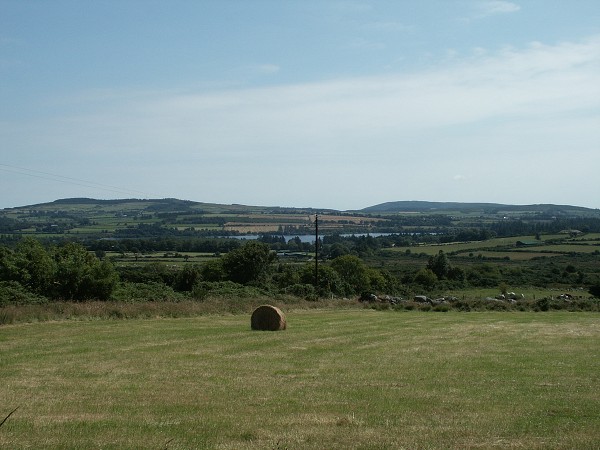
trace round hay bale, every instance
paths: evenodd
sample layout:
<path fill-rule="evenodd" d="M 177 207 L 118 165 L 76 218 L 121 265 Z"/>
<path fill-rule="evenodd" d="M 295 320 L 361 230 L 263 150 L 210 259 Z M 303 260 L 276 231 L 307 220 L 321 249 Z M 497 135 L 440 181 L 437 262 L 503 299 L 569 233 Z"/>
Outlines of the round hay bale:
<path fill-rule="evenodd" d="M 285 316 L 279 308 L 269 305 L 261 305 L 254 310 L 251 317 L 251 328 L 254 330 L 261 330 L 272 331 L 285 330 L 287 326 Z"/>

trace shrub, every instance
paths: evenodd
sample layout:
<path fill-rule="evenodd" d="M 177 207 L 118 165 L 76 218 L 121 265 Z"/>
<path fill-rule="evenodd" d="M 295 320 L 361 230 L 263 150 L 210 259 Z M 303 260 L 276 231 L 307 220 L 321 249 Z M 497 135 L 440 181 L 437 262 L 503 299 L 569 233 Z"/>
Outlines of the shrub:
<path fill-rule="evenodd" d="M 314 286 L 310 284 L 305 284 L 297 283 L 290 286 L 286 289 L 286 292 L 292 295 L 303 298 L 308 299 L 316 299 L 316 292 Z"/>
<path fill-rule="evenodd" d="M 0 307 L 11 305 L 44 304 L 48 302 L 47 298 L 31 292 L 26 289 L 19 283 L 15 281 L 2 281 L 0 284 Z"/>
<path fill-rule="evenodd" d="M 450 306 L 446 304 L 439 304 L 441 305 L 436 305 L 433 309 L 433 311 L 438 312 L 447 312 L 450 310 Z"/>
<path fill-rule="evenodd" d="M 192 298 L 199 300 L 203 300 L 210 296 L 210 297 L 231 298 L 244 298 L 263 297 L 267 295 L 266 292 L 258 288 L 244 285 L 230 281 L 216 282 L 207 282 L 203 281 L 196 284 L 192 290 Z"/>
<path fill-rule="evenodd" d="M 417 284 L 429 289 L 433 288 L 438 279 L 436 275 L 432 270 L 427 268 L 423 268 L 418 271 L 415 275 L 413 281 Z"/>
<path fill-rule="evenodd" d="M 183 294 L 175 292 L 171 287 L 159 282 L 137 283 L 119 283 L 112 296 L 114 300 L 126 302 L 151 301 L 179 301 L 186 298 Z"/>
<path fill-rule="evenodd" d="M 536 301 L 534 309 L 540 311 L 548 311 L 550 306 L 550 302 L 548 298 L 544 297 Z"/>
<path fill-rule="evenodd" d="M 179 291 L 191 291 L 193 287 L 201 278 L 201 270 L 199 266 L 195 265 L 185 265 L 182 269 L 178 271 L 175 277 L 174 284 L 174 288 Z"/>
<path fill-rule="evenodd" d="M 589 292 L 593 297 L 600 298 L 600 284 L 595 284 L 591 286 L 590 285 Z"/>
<path fill-rule="evenodd" d="M 353 294 L 353 291 L 350 285 L 342 280 L 339 274 L 331 266 L 323 264 L 319 266 L 318 279 L 318 289 L 316 293 L 318 296 L 325 297 L 329 297 L 331 294 L 341 296 L 345 296 Z M 314 284 L 314 265 L 309 263 L 304 265 L 300 271 L 300 282 L 303 284 Z"/>

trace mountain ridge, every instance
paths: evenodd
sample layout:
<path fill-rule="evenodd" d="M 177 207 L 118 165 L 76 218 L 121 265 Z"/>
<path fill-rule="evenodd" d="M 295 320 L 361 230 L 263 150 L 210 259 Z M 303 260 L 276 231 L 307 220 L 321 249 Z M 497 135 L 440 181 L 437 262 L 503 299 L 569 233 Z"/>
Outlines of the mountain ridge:
<path fill-rule="evenodd" d="M 552 210 L 570 210 L 583 212 L 587 211 L 592 212 L 597 212 L 600 210 L 584 207 L 571 205 L 549 204 L 535 204 L 519 205 L 495 203 L 477 202 L 443 202 L 421 201 L 410 200 L 412 201 L 399 201 L 387 202 L 367 207 L 359 211 L 371 213 L 414 212 L 434 212 L 458 210 L 492 210 L 531 211 L 538 212 Z"/>
<path fill-rule="evenodd" d="M 222 209 L 230 209 L 234 208 L 249 209 L 313 211 L 330 211 L 349 212 L 367 214 L 385 214 L 414 212 L 419 213 L 439 213 L 456 211 L 467 212 L 481 211 L 486 213 L 508 211 L 523 212 L 566 213 L 571 212 L 595 214 L 599 214 L 600 210 L 581 206 L 544 203 L 536 204 L 518 205 L 498 203 L 476 202 L 443 202 L 411 200 L 385 202 L 360 209 L 346 210 L 340 210 L 329 208 L 247 205 L 239 204 L 224 204 L 172 198 L 152 199 L 125 198 L 119 199 L 96 199 L 84 197 L 75 197 L 58 199 L 54 201 L 8 208 L 4 208 L 2 211 L 16 210 L 28 208 L 50 208 L 54 206 L 81 205 L 118 205 L 136 202 L 142 204 L 154 205 L 158 204 L 169 210 L 208 207 Z"/>

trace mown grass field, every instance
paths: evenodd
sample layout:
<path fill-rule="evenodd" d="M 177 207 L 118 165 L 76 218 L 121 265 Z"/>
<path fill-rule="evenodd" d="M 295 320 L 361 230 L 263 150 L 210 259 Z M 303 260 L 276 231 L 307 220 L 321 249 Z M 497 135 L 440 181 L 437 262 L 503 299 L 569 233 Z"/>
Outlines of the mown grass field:
<path fill-rule="evenodd" d="M 359 310 L 287 311 L 288 329 L 282 332 L 251 332 L 247 315 L 209 316 L 175 319 L 62 321 L 0 327 L 0 420 L 19 407 L 0 429 L 0 448 L 27 448 L 286 449 L 366 449 L 467 448 L 598 449 L 600 416 L 600 316 L 592 313 L 430 313 Z"/>

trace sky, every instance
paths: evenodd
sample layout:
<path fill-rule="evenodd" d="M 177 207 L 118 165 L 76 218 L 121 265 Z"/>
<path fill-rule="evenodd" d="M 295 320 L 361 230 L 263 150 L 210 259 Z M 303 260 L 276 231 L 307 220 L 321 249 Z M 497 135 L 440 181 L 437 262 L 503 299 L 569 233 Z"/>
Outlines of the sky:
<path fill-rule="evenodd" d="M 551 203 L 600 208 L 600 2 L 596 0 L 161 0 L 0 0 L 0 208 L 30 205 L 65 198 L 171 198 L 214 203 L 355 210 L 389 201 L 412 200 L 528 204 Z"/>

